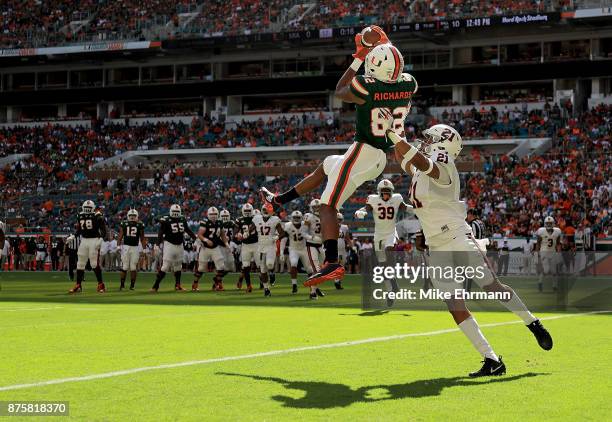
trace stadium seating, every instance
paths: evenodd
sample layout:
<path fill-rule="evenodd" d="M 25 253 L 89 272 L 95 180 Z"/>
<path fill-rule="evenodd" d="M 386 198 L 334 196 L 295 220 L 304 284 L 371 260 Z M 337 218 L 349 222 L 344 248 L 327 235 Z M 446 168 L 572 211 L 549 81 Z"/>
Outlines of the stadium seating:
<path fill-rule="evenodd" d="M 123 151 L 135 149 L 251 145 L 294 145 L 299 143 L 348 142 L 353 130 L 351 125 L 337 125 L 333 127 L 288 126 L 283 132 L 280 125 L 261 122 L 247 123 L 230 130 L 210 120 L 204 120 L 197 125 L 159 123 L 133 127 L 122 125 L 95 125 L 91 129 L 54 126 L 0 130 L 0 156 L 25 152 L 32 153 L 31 158 L 14 162 L 0 172 L 0 181 L 4 186 L 0 199 L 6 205 L 7 218 L 23 218 L 27 227 L 52 225 L 52 230 L 69 231 L 76 209 L 84 199 L 91 198 L 104 207 L 106 214 L 115 225 L 131 205 L 139 208 L 146 225 L 153 227 L 156 214 L 162 213 L 175 201 L 182 204 L 190 217 L 197 221 L 212 202 L 237 216 L 240 204 L 248 201 L 258 204 L 257 187 L 264 185 L 281 192 L 296 183 L 300 175 L 279 178 L 271 182 L 263 174 L 246 179 L 232 175 L 210 177 L 190 176 L 190 169 L 204 164 L 174 162 L 154 165 L 154 182 L 123 178 L 121 173 L 129 167 L 126 162 L 116 165 L 117 177 L 112 185 L 106 180 L 90 180 L 87 175 L 93 164 Z M 510 156 L 492 157 L 485 151 L 475 150 L 470 159 L 485 161 L 485 172 L 464 175 L 464 193 L 469 205 L 482 210 L 486 221 L 494 232 L 510 236 L 528 235 L 541 221 L 541 216 L 556 211 L 559 225 L 578 227 L 586 218 L 600 234 L 609 230 L 611 196 L 605 175 L 610 171 L 610 134 L 612 130 L 612 106 L 602 105 L 576 118 L 564 119 L 545 110 L 515 115 L 489 113 L 485 116 L 472 112 L 445 119 L 468 136 L 516 136 L 542 134 L 553 136 L 554 146 L 546 155 L 520 158 Z M 374 186 L 367 183 L 355 197 L 345 205 L 344 213 L 348 221 Z M 314 164 L 296 160 L 289 162 L 240 161 L 226 163 L 227 167 Z M 397 175 L 394 180 L 400 193 L 407 193 L 406 178 Z M 310 197 L 306 197 L 289 207 L 305 209 Z M 413 128 L 410 133 L 413 138 L 419 131 Z"/>
<path fill-rule="evenodd" d="M 4 0 L 0 5 L 0 47 L 15 48 L 38 47 L 88 41 L 140 39 L 150 37 L 186 37 L 207 34 L 237 35 L 246 33 L 312 29 L 378 23 L 398 23 L 407 21 L 499 15 L 521 12 L 538 12 L 569 9 L 575 2 L 556 2 L 529 0 L 484 2 L 475 0 L 442 2 L 430 0 L 411 0 L 402 2 L 365 0 L 355 2 L 327 0 L 299 5 L 287 0 L 276 0 L 269 2 L 254 0 L 235 2 L 220 1 L 184 0 L 179 2 L 126 0 L 119 2 L 104 0 L 56 0 L 41 2 L 33 1 Z M 194 18 L 184 22 L 180 19 L 183 10 L 191 10 Z M 150 32 L 156 27 L 166 28 L 173 27 L 172 31 Z"/>

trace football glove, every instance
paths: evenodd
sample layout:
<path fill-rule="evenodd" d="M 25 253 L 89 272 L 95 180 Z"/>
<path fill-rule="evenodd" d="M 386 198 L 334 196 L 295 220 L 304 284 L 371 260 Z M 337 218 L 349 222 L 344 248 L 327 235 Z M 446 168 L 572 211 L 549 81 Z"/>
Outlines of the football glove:
<path fill-rule="evenodd" d="M 360 209 L 361 210 L 357 210 L 354 215 L 358 219 L 364 219 L 367 214 L 367 211 Z"/>

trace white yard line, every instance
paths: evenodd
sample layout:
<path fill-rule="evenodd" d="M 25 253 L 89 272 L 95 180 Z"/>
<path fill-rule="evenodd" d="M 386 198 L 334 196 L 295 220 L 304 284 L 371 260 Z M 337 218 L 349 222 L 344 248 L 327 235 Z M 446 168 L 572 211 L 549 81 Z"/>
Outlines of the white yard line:
<path fill-rule="evenodd" d="M 5 312 L 10 312 L 31 311 L 46 310 L 57 309 L 61 309 L 64 307 L 60 306 L 55 306 L 53 307 L 44 307 L 32 308 L 28 308 L 22 307 L 24 308 L 18 308 L 0 309 L 0 311 Z"/>
<path fill-rule="evenodd" d="M 19 384 L 0 387 L 0 391 L 7 391 L 52 385 L 109 378 L 157 370 L 209 364 L 214 363 L 249 359 L 289 354 L 292 353 L 316 350 L 336 348 L 397 340 L 414 337 L 429 336 L 458 332 L 458 328 L 446 329 L 426 332 L 402 334 L 382 337 L 376 337 L 343 342 L 301 347 L 242 355 L 221 357 L 202 360 L 189 361 L 128 369 L 104 373 L 75 377 L 63 378 L 24 384 Z M 542 320 L 551 320 L 612 312 L 612 310 L 606 311 L 596 311 L 573 314 L 566 314 L 540 318 Z M 479 325 L 482 327 L 495 327 L 523 323 L 519 320 L 486 324 Z"/>

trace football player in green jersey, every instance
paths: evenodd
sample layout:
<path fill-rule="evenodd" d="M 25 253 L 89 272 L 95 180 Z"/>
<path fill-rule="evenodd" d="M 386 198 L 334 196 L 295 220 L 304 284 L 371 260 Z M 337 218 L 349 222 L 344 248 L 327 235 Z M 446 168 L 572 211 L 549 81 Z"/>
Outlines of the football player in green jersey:
<path fill-rule="evenodd" d="M 137 274 L 138 264 L 140 256 L 139 247 L 139 241 L 142 249 L 146 248 L 146 239 L 144 233 L 144 224 L 139 219 L 138 212 L 134 209 L 130 209 L 127 214 L 127 220 L 121 222 L 119 236 L 117 243 L 121 245 L 123 241 L 121 252 L 122 268 L 120 274 L 120 290 L 125 289 L 125 281 L 128 269 L 130 272 L 130 290 L 134 290 Z"/>
<path fill-rule="evenodd" d="M 418 86 L 413 76 L 403 72 L 404 60 L 398 49 L 390 43 L 385 33 L 379 27 L 371 26 L 355 36 L 356 51 L 353 55 L 354 61 L 341 78 L 336 87 L 335 95 L 345 102 L 356 104 L 356 129 L 354 142 L 344 155 L 329 155 L 316 170 L 287 192 L 277 195 L 262 187 L 261 191 L 263 199 L 278 207 L 316 189 L 327 179 L 326 187 L 321 198 L 320 216 L 322 229 L 321 234 L 325 251 L 325 264 L 305 282 L 304 286 L 313 286 L 328 280 L 340 280 L 344 274 L 344 267 L 338 263 L 338 225 L 337 214 L 343 203 L 366 181 L 375 179 L 384 171 L 386 164 L 386 152 L 394 146 L 387 136 L 387 130 L 392 129 L 397 133 L 403 134 L 404 121 L 410 111 L 412 95 L 417 92 Z M 365 63 L 365 75 L 357 75 L 357 70 Z M 366 35 L 370 41 L 365 42 Z"/>

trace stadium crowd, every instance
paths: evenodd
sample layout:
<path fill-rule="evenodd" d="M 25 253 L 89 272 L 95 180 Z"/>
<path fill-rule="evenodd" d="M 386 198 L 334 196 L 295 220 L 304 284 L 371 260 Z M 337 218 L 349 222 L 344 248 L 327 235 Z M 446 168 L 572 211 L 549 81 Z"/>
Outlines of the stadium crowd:
<path fill-rule="evenodd" d="M 0 199 L 5 206 L 6 217 L 24 217 L 29 227 L 52 225 L 53 230 L 70 231 L 77 208 L 84 198 L 94 198 L 116 225 L 130 206 L 138 208 L 145 223 L 152 228 L 157 213 L 163 213 L 175 199 L 184 205 L 187 214 L 196 220 L 212 202 L 236 215 L 239 205 L 245 202 L 257 203 L 256 189 L 263 184 L 282 192 L 296 182 L 298 175 L 267 182 L 264 175 L 245 178 L 236 174 L 220 177 L 191 176 L 189 170 L 206 164 L 184 165 L 177 161 L 167 164 L 157 163 L 153 180 L 127 179 L 119 176 L 110 180 L 90 180 L 86 175 L 94 163 L 123 151 L 133 149 L 247 145 L 293 145 L 301 143 L 348 142 L 352 134 L 352 125 L 336 122 L 331 126 L 311 127 L 296 120 L 293 126 L 285 121 L 245 123 L 231 130 L 208 119 L 196 124 L 162 123 L 131 127 L 120 125 L 95 125 L 91 129 L 54 126 L 0 130 L 0 155 L 29 152 L 31 157 L 11 164 L 0 172 Z M 491 137 L 510 136 L 554 135 L 554 147 L 546 155 L 520 158 L 512 156 L 495 157 L 478 153 L 471 158 L 485 161 L 484 173 L 466 176 L 463 185 L 469 205 L 482 210 L 484 219 L 492 231 L 507 236 L 528 236 L 541 222 L 542 216 L 553 213 L 562 229 L 572 230 L 588 222 L 601 237 L 609 234 L 612 190 L 610 183 L 610 134 L 612 130 L 612 107 L 602 105 L 576 118 L 562 119 L 550 110 L 482 114 L 474 109 L 467 113 L 446 116 L 468 138 L 475 135 Z M 282 162 L 260 161 L 227 162 L 228 167 L 312 164 L 301 160 Z M 347 205 L 346 217 L 351 220 L 352 210 L 372 187 L 368 186 Z M 400 192 L 406 192 L 406 179 L 398 176 L 394 180 Z M 411 138 L 416 138 L 420 128 L 408 124 L 407 131 Z M 126 162 L 114 168 L 119 172 L 129 168 Z M 305 209 L 308 197 L 295 207 Z"/>
<path fill-rule="evenodd" d="M 350 26 L 374 22 L 390 24 L 408 21 L 419 21 L 559 10 L 566 10 L 573 7 L 574 2 L 563 0 L 557 2 L 533 0 L 481 2 L 476 0 L 460 1 L 406 0 L 402 1 L 384 0 L 362 0 L 357 2 L 325 0 L 312 4 L 296 5 L 295 1 L 277 0 L 266 2 L 254 0 L 228 2 L 224 1 L 182 0 L 178 2 L 124 0 L 120 2 L 105 0 L 54 0 L 41 2 L 33 0 L 6 0 L 0 3 L 0 47 L 11 48 L 28 48 L 89 41 L 141 39 L 147 35 L 146 30 L 154 26 L 173 27 L 172 36 L 233 35 L 249 33 L 326 28 L 336 26 Z M 186 25 L 182 24 L 179 15 L 183 10 L 199 10 L 198 15 Z"/>

